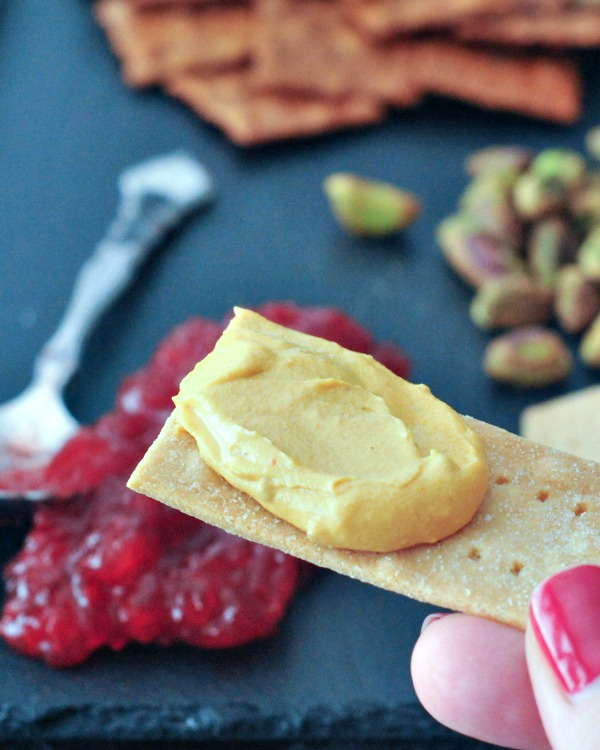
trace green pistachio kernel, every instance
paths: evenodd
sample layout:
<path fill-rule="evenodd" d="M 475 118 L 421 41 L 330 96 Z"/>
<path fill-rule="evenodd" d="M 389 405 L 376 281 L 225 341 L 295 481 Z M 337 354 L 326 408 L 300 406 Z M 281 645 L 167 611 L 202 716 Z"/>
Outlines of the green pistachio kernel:
<path fill-rule="evenodd" d="M 581 342 L 579 351 L 581 358 L 586 365 L 596 368 L 600 368 L 600 315 L 598 315 L 585 334 Z"/>
<path fill-rule="evenodd" d="M 572 356 L 562 338 L 553 331 L 535 326 L 526 326 L 513 329 L 490 342 L 484 356 L 484 369 L 487 375 L 495 380 L 515 387 L 526 388 L 544 387 L 561 381 L 569 375 L 573 366 Z"/>
<path fill-rule="evenodd" d="M 520 175 L 514 184 L 513 193 L 514 204 L 518 214 L 525 220 L 536 220 L 564 207 L 568 199 L 568 193 L 562 183 L 557 181 L 548 181 L 536 173 L 529 171 Z"/>
<path fill-rule="evenodd" d="M 513 177 L 528 166 L 532 158 L 532 153 L 527 149 L 516 146 L 505 146 L 499 145 L 481 149 L 471 154 L 465 162 L 466 172 L 473 177 L 478 177 L 485 174 L 507 174 Z"/>
<path fill-rule="evenodd" d="M 566 264 L 558 271 L 555 292 L 554 308 L 557 320 L 561 328 L 568 333 L 573 334 L 579 333 L 587 327 L 600 311 L 600 291 L 594 283 L 586 277 L 580 267 L 576 264 Z"/>
<path fill-rule="evenodd" d="M 512 189 L 517 176 L 517 172 L 483 173 L 474 179 L 465 190 L 460 201 L 461 211 L 470 215 L 479 228 L 488 232 L 494 236 L 514 243 L 519 243 L 522 233 L 522 224 L 514 209 L 512 202 Z"/>
<path fill-rule="evenodd" d="M 324 190 L 329 200 L 332 211 L 342 226 L 353 234 L 368 236 L 384 236 L 396 233 L 404 229 L 419 216 L 421 208 L 420 200 L 412 194 L 390 184 L 369 180 L 345 173 L 336 173 L 327 177 L 324 182 Z"/>
<path fill-rule="evenodd" d="M 546 323 L 550 318 L 552 310 L 553 294 L 549 289 L 524 275 L 516 275 L 488 282 L 480 288 L 470 304 L 470 317 L 477 326 L 484 329 L 489 329 Z"/>
<path fill-rule="evenodd" d="M 531 166 L 531 171 L 546 182 L 557 181 L 569 187 L 578 184 L 586 172 L 586 163 L 583 157 L 575 151 L 557 148 L 542 150 L 535 158 Z"/>
<path fill-rule="evenodd" d="M 566 221 L 558 217 L 550 217 L 539 220 L 531 227 L 526 248 L 529 268 L 534 278 L 551 289 L 555 286 L 558 270 L 563 263 L 574 259 L 576 248 L 576 240 L 574 234 Z"/>
<path fill-rule="evenodd" d="M 600 281 L 600 227 L 596 227 L 589 233 L 580 247 L 578 253 L 578 264 L 585 276 L 594 281 Z"/>
<path fill-rule="evenodd" d="M 596 159 L 600 159 L 600 126 L 596 126 L 588 131 L 585 137 L 585 142 L 587 150 L 591 156 L 592 156 Z"/>
<path fill-rule="evenodd" d="M 459 213 L 445 219 L 438 227 L 436 237 L 439 244 L 448 263 L 465 282 L 476 288 L 491 280 L 501 278 L 510 274 L 524 273 L 523 262 L 512 245 L 480 229 L 475 221 L 468 215 Z"/>

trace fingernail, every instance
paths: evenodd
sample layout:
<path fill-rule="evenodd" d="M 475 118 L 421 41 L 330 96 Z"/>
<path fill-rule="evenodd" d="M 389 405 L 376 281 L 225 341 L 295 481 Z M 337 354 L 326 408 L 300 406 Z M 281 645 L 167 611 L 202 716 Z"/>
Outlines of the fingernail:
<path fill-rule="evenodd" d="M 424 620 L 421 627 L 421 633 L 423 633 L 428 626 L 432 623 L 446 616 L 447 613 L 434 613 L 427 616 Z"/>
<path fill-rule="evenodd" d="M 565 691 L 569 695 L 574 696 L 600 677 L 600 566 L 583 565 L 560 572 L 539 585 L 533 593 L 530 606 L 530 616 L 534 633 L 543 652 Z"/>

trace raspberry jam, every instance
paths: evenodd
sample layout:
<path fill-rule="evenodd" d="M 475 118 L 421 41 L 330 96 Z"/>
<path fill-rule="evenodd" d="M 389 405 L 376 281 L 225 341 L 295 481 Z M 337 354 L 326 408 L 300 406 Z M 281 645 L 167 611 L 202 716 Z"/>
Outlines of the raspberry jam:
<path fill-rule="evenodd" d="M 193 318 L 175 329 L 160 346 L 148 366 L 122 381 L 113 410 L 70 440 L 46 470 L 10 486 L 10 474 L 0 478 L 0 485 L 15 490 L 34 485 L 63 500 L 37 508 L 22 550 L 5 568 L 6 600 L 0 623 L 0 634 L 14 649 L 58 667 L 78 664 L 103 645 L 118 650 L 130 642 L 169 644 L 179 641 L 207 648 L 231 647 L 273 634 L 296 590 L 305 578 L 309 566 L 280 552 L 237 538 L 127 489 L 125 482 L 168 416 L 181 378 L 213 348 L 225 325 Z M 392 344 L 376 345 L 368 331 L 346 316 L 330 308 L 302 308 L 286 303 L 270 303 L 257 310 L 275 322 L 338 342 L 350 349 L 370 353 L 402 377 L 409 375 L 407 358 Z"/>

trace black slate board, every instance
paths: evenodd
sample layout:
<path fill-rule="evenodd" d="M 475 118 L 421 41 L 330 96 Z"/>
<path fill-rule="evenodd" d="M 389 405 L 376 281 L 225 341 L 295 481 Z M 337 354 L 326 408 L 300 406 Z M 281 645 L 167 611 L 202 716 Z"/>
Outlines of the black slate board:
<path fill-rule="evenodd" d="M 469 151 L 496 142 L 581 148 L 586 129 L 600 121 L 600 59 L 594 53 L 581 56 L 587 71 L 586 115 L 577 127 L 565 128 L 434 99 L 413 111 L 392 115 L 381 127 L 243 151 L 226 142 L 221 134 L 157 91 L 133 92 L 121 84 L 118 67 L 91 16 L 89 3 L 72 0 L 21 0 L 0 4 L 0 199 L 2 221 L 0 269 L 1 402 L 26 385 L 35 354 L 56 326 L 77 271 L 111 219 L 116 203 L 115 180 L 124 166 L 182 146 L 198 156 L 213 172 L 220 193 L 214 205 L 192 220 L 147 264 L 136 286 L 102 321 L 89 343 L 81 369 L 67 391 L 68 404 L 80 421 L 92 421 L 110 407 L 119 380 L 145 362 L 158 342 L 176 324 L 192 315 L 220 318 L 233 304 L 249 306 L 276 299 L 338 306 L 369 326 L 378 338 L 396 340 L 415 361 L 413 380 L 428 382 L 434 392 L 460 411 L 516 431 L 522 406 L 565 390 L 520 394 L 494 386 L 481 375 L 480 360 L 487 337 L 468 323 L 466 308 L 471 294 L 440 260 L 433 229 L 453 209 L 466 180 L 461 167 Z M 165 649 L 131 647 L 120 653 L 100 652 L 82 667 L 60 672 L 22 657 L 0 644 L 0 744 L 4 747 L 167 747 L 257 746 L 276 748 L 421 748 L 480 747 L 441 728 L 418 707 L 409 679 L 409 655 L 428 607 L 331 574 L 323 574 L 296 600 L 275 639 L 229 652 L 204 652 L 184 647 Z M 424 198 L 424 216 L 403 238 L 385 242 L 358 241 L 343 235 L 328 211 L 320 186 L 324 176 L 342 169 L 404 185 Z M 26 526 L 0 527 L 0 555 L 3 562 L 17 549 Z M 566 388 L 571 389 L 598 381 L 580 366 Z"/>

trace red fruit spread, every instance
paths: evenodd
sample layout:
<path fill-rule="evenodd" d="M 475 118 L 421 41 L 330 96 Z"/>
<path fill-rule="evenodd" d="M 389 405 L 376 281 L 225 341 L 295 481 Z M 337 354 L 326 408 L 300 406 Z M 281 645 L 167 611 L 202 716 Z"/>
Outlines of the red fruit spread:
<path fill-rule="evenodd" d="M 118 650 L 130 642 L 169 644 L 179 641 L 207 648 L 233 647 L 273 633 L 307 572 L 307 565 L 278 551 L 237 538 L 127 489 L 125 482 L 168 416 L 181 378 L 211 350 L 226 324 L 193 318 L 175 329 L 162 343 L 147 367 L 125 379 L 118 391 L 114 409 L 91 426 L 82 428 L 64 447 L 45 471 L 29 476 L 0 476 L 0 486 L 16 491 L 33 485 L 63 500 L 38 507 L 22 550 L 4 569 L 7 596 L 0 622 L 0 635 L 18 651 L 60 668 L 78 664 L 103 645 Z M 392 344 L 376 345 L 368 331 L 343 314 L 331 308 L 299 307 L 286 303 L 273 303 L 257 308 L 263 316 L 289 327 L 338 342 L 347 348 L 371 354 L 403 378 L 409 374 L 407 358 Z"/>

